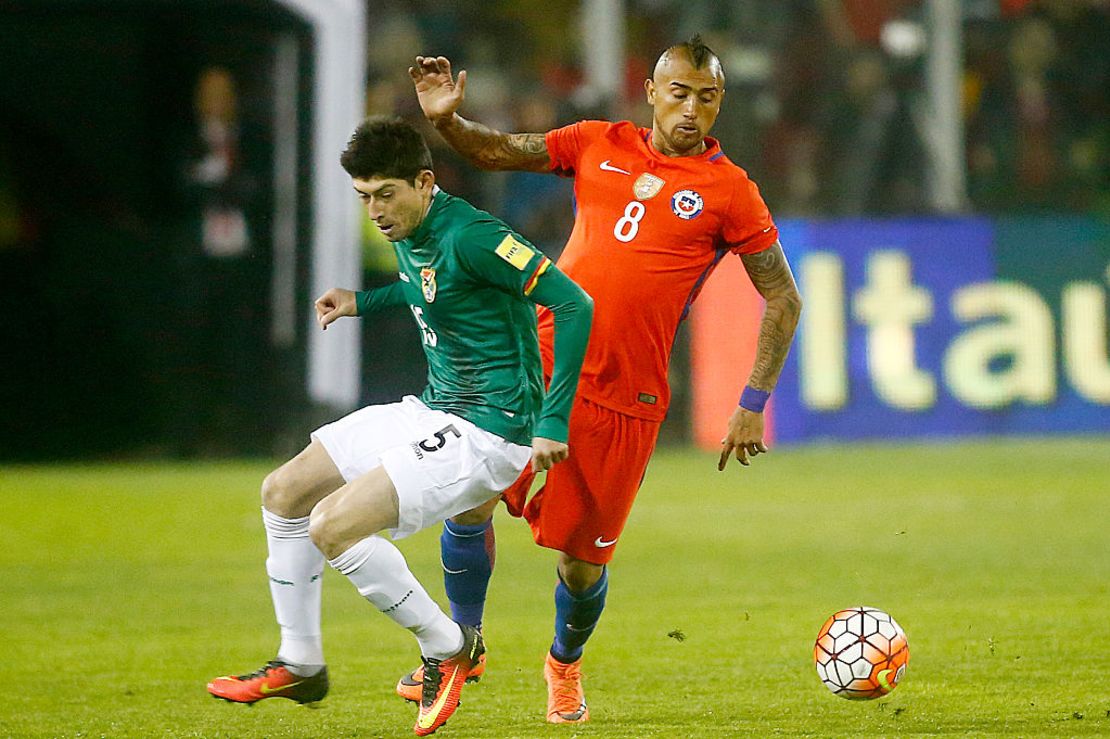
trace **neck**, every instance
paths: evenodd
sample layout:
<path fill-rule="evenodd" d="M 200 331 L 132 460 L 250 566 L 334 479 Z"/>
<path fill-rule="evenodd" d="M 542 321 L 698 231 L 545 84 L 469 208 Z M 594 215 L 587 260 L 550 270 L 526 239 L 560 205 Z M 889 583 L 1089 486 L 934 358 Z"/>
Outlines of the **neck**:
<path fill-rule="evenodd" d="M 421 217 L 418 226 L 423 223 L 423 222 L 427 217 L 434 199 L 435 191 L 433 190 L 429 195 L 423 206 Z"/>
<path fill-rule="evenodd" d="M 411 233 L 404 238 L 408 239 L 413 239 L 427 218 L 430 211 L 431 205 L 434 198 L 434 190 L 432 193 L 423 204 L 420 217 L 419 218 L 413 227 Z"/>

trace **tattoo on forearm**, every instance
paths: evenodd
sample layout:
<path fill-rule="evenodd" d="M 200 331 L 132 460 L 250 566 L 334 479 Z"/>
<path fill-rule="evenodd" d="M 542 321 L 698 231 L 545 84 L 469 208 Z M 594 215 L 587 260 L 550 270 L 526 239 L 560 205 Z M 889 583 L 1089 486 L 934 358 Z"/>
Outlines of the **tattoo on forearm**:
<path fill-rule="evenodd" d="M 531 156 L 546 154 L 547 152 L 544 134 L 527 134 L 519 133 L 508 135 L 504 147 L 506 151 L 512 154 L 523 154 Z"/>
<path fill-rule="evenodd" d="M 753 388 L 770 391 L 774 388 L 782 369 L 794 335 L 801 308 L 801 300 L 793 277 L 780 244 L 776 243 L 770 248 L 756 254 L 742 255 L 742 260 L 753 284 L 767 302 L 760 328 L 755 362 L 748 382 Z"/>
<path fill-rule="evenodd" d="M 784 364 L 792 339 L 797 320 L 797 309 L 792 311 L 784 305 L 785 301 L 774 301 L 767 304 L 761 324 L 756 356 L 749 382 L 752 388 L 769 391 L 773 390 Z M 797 304 L 786 304 L 793 307 Z"/>
<path fill-rule="evenodd" d="M 479 168 L 493 170 L 509 170 L 520 169 L 534 171 L 545 171 L 550 163 L 544 133 L 525 133 L 507 134 L 490 128 L 482 124 L 455 116 L 450 124 L 439 128 L 440 132 L 452 147 Z"/>

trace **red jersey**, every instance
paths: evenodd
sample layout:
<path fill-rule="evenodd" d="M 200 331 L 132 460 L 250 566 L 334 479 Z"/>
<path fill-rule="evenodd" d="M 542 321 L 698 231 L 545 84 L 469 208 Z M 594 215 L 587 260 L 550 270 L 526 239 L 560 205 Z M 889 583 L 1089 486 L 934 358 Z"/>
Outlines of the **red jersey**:
<path fill-rule="evenodd" d="M 583 121 L 545 134 L 553 172 L 575 178 L 576 216 L 574 227 L 557 266 L 595 299 L 591 339 L 581 373 L 577 394 L 599 405 L 635 417 L 659 421 L 664 418 L 670 399 L 667 370 L 676 332 L 707 277 L 727 253 L 750 254 L 771 247 L 779 235 L 758 189 L 744 171 L 726 158 L 716 140 L 706 137 L 707 150 L 699 156 L 667 157 L 650 144 L 651 131 L 626 122 Z M 550 372 L 554 326 L 551 311 L 540 309 L 539 336 L 546 366 Z"/>

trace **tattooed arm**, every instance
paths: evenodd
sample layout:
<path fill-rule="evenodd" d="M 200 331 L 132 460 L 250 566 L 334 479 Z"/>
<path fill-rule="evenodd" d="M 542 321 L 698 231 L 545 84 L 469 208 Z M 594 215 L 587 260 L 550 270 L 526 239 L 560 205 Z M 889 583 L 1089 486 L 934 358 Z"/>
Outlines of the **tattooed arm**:
<path fill-rule="evenodd" d="M 748 383 L 750 388 L 768 393 L 774 389 L 782 369 L 795 332 L 802 305 L 801 298 L 780 243 L 776 241 L 770 248 L 754 254 L 742 255 L 741 259 L 753 284 L 766 302 L 758 339 L 756 357 Z M 764 422 L 762 414 L 738 406 L 729 420 L 726 435 L 723 440 L 718 469 L 723 470 L 730 455 L 734 454 L 741 465 L 749 465 L 748 458 L 767 451 L 763 441 Z"/>
<path fill-rule="evenodd" d="M 743 255 L 741 259 L 752 282 L 766 303 L 759 334 L 756 358 L 748 384 L 755 389 L 769 392 L 774 389 L 786 359 L 800 314 L 802 302 L 791 271 L 780 243 L 776 241 L 769 249 L 753 254 Z"/>
<path fill-rule="evenodd" d="M 456 112 L 465 97 L 466 71 L 459 71 L 457 82 L 453 77 L 449 61 L 444 57 L 416 57 L 415 66 L 409 68 L 421 107 L 426 117 L 449 144 L 473 164 L 481 169 L 549 172 L 551 164 L 543 133 L 523 133 L 507 134 L 463 118 Z"/>
<path fill-rule="evenodd" d="M 551 163 L 543 133 L 521 133 L 507 134 L 468 120 L 455 113 L 450 119 L 435 122 L 436 129 L 452 147 L 477 167 L 488 170 L 522 170 L 543 173 L 551 171 Z"/>

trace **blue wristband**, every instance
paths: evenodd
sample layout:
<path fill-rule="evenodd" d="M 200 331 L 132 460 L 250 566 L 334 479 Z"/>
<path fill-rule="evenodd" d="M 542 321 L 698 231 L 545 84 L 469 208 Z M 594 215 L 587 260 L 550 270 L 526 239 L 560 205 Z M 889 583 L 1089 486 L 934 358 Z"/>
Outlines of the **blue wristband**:
<path fill-rule="evenodd" d="M 746 385 L 743 391 L 739 402 L 739 406 L 747 410 L 757 413 L 762 413 L 770 396 L 770 392 L 756 389 Z"/>

